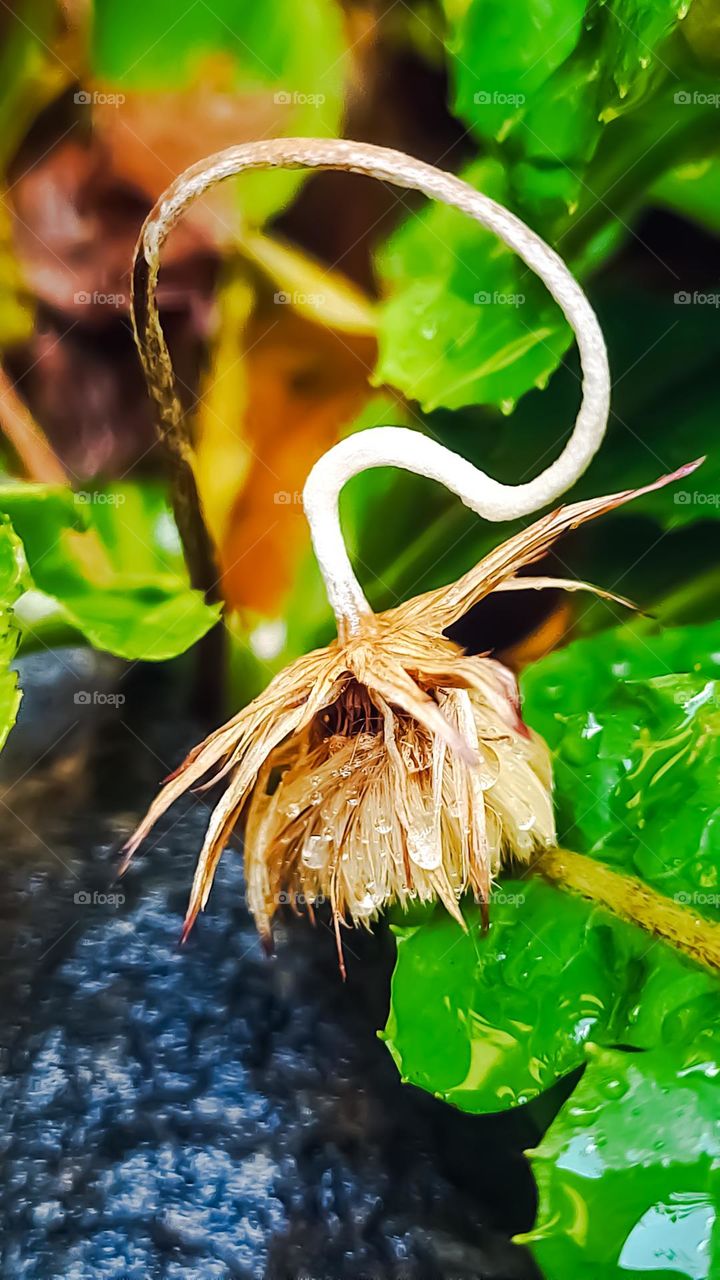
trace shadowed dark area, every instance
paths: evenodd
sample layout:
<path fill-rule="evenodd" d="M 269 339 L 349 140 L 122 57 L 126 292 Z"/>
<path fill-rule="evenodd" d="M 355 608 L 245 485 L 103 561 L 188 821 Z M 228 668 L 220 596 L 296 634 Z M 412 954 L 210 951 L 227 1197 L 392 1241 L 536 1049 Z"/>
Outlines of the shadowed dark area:
<path fill-rule="evenodd" d="M 527 1117 L 472 1119 L 402 1084 L 376 1032 L 385 1018 L 394 945 L 388 931 L 346 935 L 349 982 L 340 982 L 332 935 L 323 922 L 287 919 L 277 930 L 275 958 L 265 958 L 243 902 L 242 861 L 232 850 L 224 857 L 209 906 L 184 949 L 177 945 L 191 875 L 207 812 L 202 799 L 175 810 L 120 884 L 113 882 L 120 841 L 161 777 L 202 730 L 173 718 L 174 687 L 167 677 L 159 695 L 156 671 L 105 686 L 75 650 L 32 662 L 35 670 L 7 762 L 2 806 L 5 862 L 1 888 L 2 1212 L 5 1224 L 3 1280 L 225 1280 L 230 1277 L 329 1280 L 529 1280 L 537 1273 L 508 1236 L 533 1220 L 532 1183 L 521 1152 L 535 1137 Z M 126 703 L 93 708 L 73 700 L 92 680 L 92 688 L 123 689 Z M 28 779 L 11 782 L 51 740 L 58 743 Z"/>

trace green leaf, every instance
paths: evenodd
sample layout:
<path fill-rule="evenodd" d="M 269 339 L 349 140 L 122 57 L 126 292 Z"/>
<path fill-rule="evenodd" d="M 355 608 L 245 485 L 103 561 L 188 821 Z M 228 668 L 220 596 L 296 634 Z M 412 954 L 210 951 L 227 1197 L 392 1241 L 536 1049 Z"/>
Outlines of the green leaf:
<path fill-rule="evenodd" d="M 455 111 L 482 139 L 500 139 L 507 164 L 512 167 L 512 188 L 520 206 L 550 209 L 553 201 L 570 209 L 583 192 L 584 172 L 593 157 L 606 125 L 632 110 L 667 83 L 678 86 L 667 44 L 689 6 L 682 0 L 610 0 L 598 7 L 579 0 L 548 3 L 544 0 L 522 0 L 518 6 L 506 7 L 497 0 L 444 1 L 449 24 L 447 40 Z"/>
<path fill-rule="evenodd" d="M 614 1280 L 621 1273 L 643 1280 L 710 1280 L 720 1269 L 720 1130 L 717 1119 L 717 1077 L 720 1070 L 719 1046 L 713 1037 L 691 1046 L 680 1045 L 640 1054 L 588 1048 L 589 1064 L 583 1078 L 550 1127 L 531 1159 L 541 1199 L 535 1229 L 518 1240 L 529 1244 L 547 1280 L 563 1280 L 574 1275 L 592 1275 L 593 1280 Z"/>
<path fill-rule="evenodd" d="M 522 678 L 527 721 L 542 734 L 552 750 L 560 841 L 639 877 L 666 895 L 716 919 L 720 896 L 720 622 L 704 627 L 681 628 L 655 634 L 647 627 L 605 633 L 569 646 L 536 664 Z"/>
<path fill-rule="evenodd" d="M 670 71 L 666 58 L 666 43 L 676 30 L 690 8 L 689 0 L 612 0 L 606 7 L 606 30 L 604 35 L 603 50 L 611 75 L 616 97 L 609 92 L 603 110 L 605 119 L 612 119 L 621 112 L 626 112 L 652 85 L 657 78 L 664 79 L 664 74 Z"/>
<path fill-rule="evenodd" d="M 446 41 L 454 86 L 453 111 L 485 138 L 496 136 L 507 122 L 519 113 L 529 97 L 539 90 L 576 47 L 582 30 L 586 6 L 585 0 L 522 0 L 510 6 L 498 0 L 444 0 L 443 6 L 447 19 Z"/>
<path fill-rule="evenodd" d="M 684 0 L 614 0 L 587 6 L 577 0 L 522 0 L 518 7 L 503 5 L 497 0 L 445 0 L 448 51 L 455 110 L 485 143 L 493 139 L 493 158 L 474 162 L 462 176 L 478 188 L 509 206 L 557 248 L 579 278 L 605 261 L 629 231 L 649 188 L 669 169 L 716 144 L 707 93 L 699 102 L 675 101 L 674 93 L 692 93 L 705 83 L 696 73 L 686 91 L 675 67 L 683 65 L 676 31 L 688 6 Z M 544 386 L 566 351 L 570 336 L 561 316 L 531 272 L 461 214 L 434 206 L 402 224 L 379 255 L 378 268 L 388 297 L 380 309 L 378 380 L 397 387 L 427 410 L 481 403 L 509 408 L 533 386 Z M 523 297 L 522 305 L 497 301 Z M 475 297 L 490 300 L 478 308 Z"/>
<path fill-rule="evenodd" d="M 662 1043 L 691 1042 L 714 1021 L 718 980 L 669 947 L 593 904 L 531 878 L 501 883 L 490 902 L 490 928 L 482 935 L 476 909 L 468 908 L 466 933 L 440 909 L 428 922 L 400 929 L 386 1038 L 403 1077 L 472 1112 L 497 1110 L 530 1100 L 581 1063 L 585 1040 L 651 1049 Z M 561 841 L 640 878 L 696 914 L 716 915 L 720 900 L 720 811 L 717 788 L 720 733 L 720 624 L 663 632 L 624 628 L 570 646 L 535 665 L 523 678 L 524 715 L 552 749 Z"/>
<path fill-rule="evenodd" d="M 720 356 L 720 328 L 714 306 L 675 303 L 674 298 L 605 290 L 592 296 L 608 342 L 611 369 L 616 377 L 607 437 L 587 472 L 563 500 L 571 501 L 645 483 L 703 454 L 709 455 L 701 468 L 688 479 L 646 496 L 557 545 L 558 570 L 620 591 L 646 608 L 657 609 L 665 592 L 691 586 L 697 576 L 717 566 L 720 549 L 719 533 L 700 531 L 691 548 L 688 539 L 661 539 L 662 530 L 682 530 L 720 515 L 720 452 L 713 447 L 717 426 L 716 364 Z M 358 537 L 356 559 L 372 604 L 379 609 L 458 577 L 519 527 L 521 522 L 492 524 L 478 518 L 442 487 L 426 479 L 395 472 L 384 496 L 368 510 L 367 528 Z M 560 452 L 576 415 L 579 399 L 579 372 L 572 351 L 545 391 L 527 394 L 508 421 L 489 410 L 439 411 L 413 422 L 499 480 L 510 484 L 537 474 Z M 611 621 L 606 605 L 581 597 L 577 606 L 589 625 Z M 389 528 L 381 510 L 424 512 L 422 529 L 415 518 Z M 652 517 L 646 527 L 640 517 Z"/>
<path fill-rule="evenodd" d="M 441 404 L 453 408 L 472 403 L 495 403 L 509 410 L 517 398 L 534 385 L 542 385 L 557 364 L 571 337 L 560 311 L 536 277 L 509 248 L 462 213 L 436 203 L 410 219 L 392 236 L 379 258 L 379 269 L 389 296 L 379 310 L 379 360 L 375 379 L 402 389 L 428 411 Z M 471 185 L 506 204 L 507 195 L 502 167 L 493 160 L 475 162 L 463 176 Z"/>
<path fill-rule="evenodd" d="M 23 548 L 7 517 L 1 517 L 0 522 L 0 750 L 4 745 L 9 732 L 15 722 L 22 695 L 18 685 L 17 673 L 10 666 L 16 652 L 19 639 L 19 632 L 12 607 L 26 585 L 27 575 Z"/>
<path fill-rule="evenodd" d="M 397 928 L 397 961 L 392 983 L 391 1010 L 383 1038 L 404 1078 L 468 1112 L 492 1112 L 528 1102 L 583 1063 L 586 1040 L 650 1046 L 703 1025 L 712 1016 L 718 992 L 718 982 L 662 944 L 649 951 L 647 935 L 590 903 L 536 880 L 502 881 L 491 898 L 489 931 L 483 934 L 476 908 L 466 906 L 467 933 L 441 909 L 420 926 Z"/>
<path fill-rule="evenodd" d="M 208 607 L 200 593 L 190 589 L 179 561 L 175 527 L 156 490 L 124 486 L 79 494 L 36 484 L 7 484 L 0 487 L 0 510 L 10 517 L 23 544 L 33 587 L 47 597 L 58 618 L 77 630 L 94 646 L 126 659 L 164 660 L 185 651 L 210 629 L 219 617 L 219 606 Z M 32 632 L 32 621 L 24 623 Z"/>
<path fill-rule="evenodd" d="M 572 498 L 610 492 L 619 486 L 633 487 L 706 454 L 702 467 L 687 480 L 638 499 L 628 511 L 650 515 L 665 529 L 679 528 L 700 520 L 716 520 L 720 514 L 720 456 L 714 447 L 716 412 L 713 396 L 713 371 L 720 352 L 720 327 L 716 318 L 720 292 L 709 286 L 703 290 L 674 290 L 668 298 L 614 298 L 603 308 L 604 324 L 614 332 L 614 367 L 619 373 L 608 437 L 590 468 L 572 492 Z M 547 405 L 571 416 L 571 390 L 566 386 L 566 409 Z M 549 416 L 545 439 L 549 440 L 552 428 Z"/>

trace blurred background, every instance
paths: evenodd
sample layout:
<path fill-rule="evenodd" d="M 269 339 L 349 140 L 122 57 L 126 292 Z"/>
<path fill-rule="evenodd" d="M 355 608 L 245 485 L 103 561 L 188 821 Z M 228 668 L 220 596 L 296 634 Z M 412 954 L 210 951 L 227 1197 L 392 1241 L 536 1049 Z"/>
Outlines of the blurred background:
<path fill-rule="evenodd" d="M 200 0 L 171 14 L 163 0 L 31 0 L 2 7 L 2 252 L 0 424 L 8 473 L 86 491 L 119 484 L 135 505 L 113 514 L 138 532 L 139 506 L 149 512 L 142 539 L 156 543 L 164 470 L 128 320 L 131 257 L 142 220 L 167 184 L 187 165 L 233 142 L 284 135 L 345 136 L 393 146 L 454 171 L 513 208 L 556 247 L 587 286 L 607 332 L 616 391 L 608 443 L 577 493 L 601 492 L 641 482 L 708 450 L 713 433 L 718 325 L 718 14 L 710 0 L 641 5 L 557 3 L 542 22 L 535 4 L 523 3 L 515 16 L 487 0 L 379 5 L 313 0 L 301 12 L 279 0 L 262 10 L 238 0 Z M 432 433 L 505 480 L 526 480 L 558 453 L 579 404 L 578 364 L 560 313 L 524 266 L 468 220 L 383 184 L 343 174 L 258 173 L 215 189 L 173 232 L 164 257 L 158 298 L 196 451 L 196 471 L 233 633 L 238 691 L 245 697 L 267 680 L 268 671 L 330 633 L 330 620 L 310 555 L 299 495 L 310 464 L 342 433 L 374 423 L 405 423 Z M 509 530 L 484 526 L 431 483 L 383 472 L 358 479 L 345 496 L 345 521 L 359 573 L 378 608 L 460 572 Z M 707 468 L 695 495 L 660 494 L 563 546 L 565 566 L 681 618 L 713 594 L 717 511 Z M 606 622 L 608 607 L 523 597 L 521 610 L 488 606 L 476 622 L 502 651 L 538 631 L 522 662 L 575 629 Z"/>

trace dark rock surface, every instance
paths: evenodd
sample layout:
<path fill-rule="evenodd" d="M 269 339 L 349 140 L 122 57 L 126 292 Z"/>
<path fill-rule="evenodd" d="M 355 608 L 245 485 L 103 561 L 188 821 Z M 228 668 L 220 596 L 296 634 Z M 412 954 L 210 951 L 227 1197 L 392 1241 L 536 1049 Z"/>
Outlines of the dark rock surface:
<path fill-rule="evenodd" d="M 473 1120 L 402 1084 L 376 1032 L 385 1020 L 393 944 L 388 932 L 347 937 L 348 984 L 341 983 L 328 925 L 288 919 L 279 927 L 275 958 L 264 957 L 244 905 L 241 861 L 236 851 L 226 853 L 208 909 L 183 949 L 177 943 L 192 869 L 208 809 L 201 799 L 171 813 L 155 840 L 120 884 L 113 882 L 120 840 L 160 779 L 200 729 L 168 720 L 172 689 L 159 699 L 143 673 L 123 706 L 76 707 L 71 663 L 66 662 L 60 692 L 46 680 L 41 697 L 27 700 L 2 800 L 3 877 L 0 886 L 0 977 L 2 1278 L 11 1280 L 302 1280 L 520 1280 L 536 1273 L 508 1236 L 532 1221 L 532 1184 L 520 1151 L 533 1137 L 527 1118 Z M 37 759 L 61 733 L 60 741 L 22 779 L 16 762 Z"/>

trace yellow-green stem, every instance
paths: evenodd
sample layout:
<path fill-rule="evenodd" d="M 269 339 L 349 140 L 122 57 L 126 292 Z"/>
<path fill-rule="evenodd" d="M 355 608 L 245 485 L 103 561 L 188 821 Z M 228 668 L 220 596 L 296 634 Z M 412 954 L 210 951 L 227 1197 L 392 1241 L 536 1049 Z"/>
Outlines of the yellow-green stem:
<path fill-rule="evenodd" d="M 720 969 L 720 925 L 702 917 L 689 906 L 667 898 L 638 879 L 618 872 L 592 858 L 573 852 L 559 849 L 545 852 L 534 866 L 545 878 L 558 886 L 578 893 L 607 908 L 616 915 L 639 926 L 649 933 L 669 943 L 705 967 L 714 970 Z"/>

